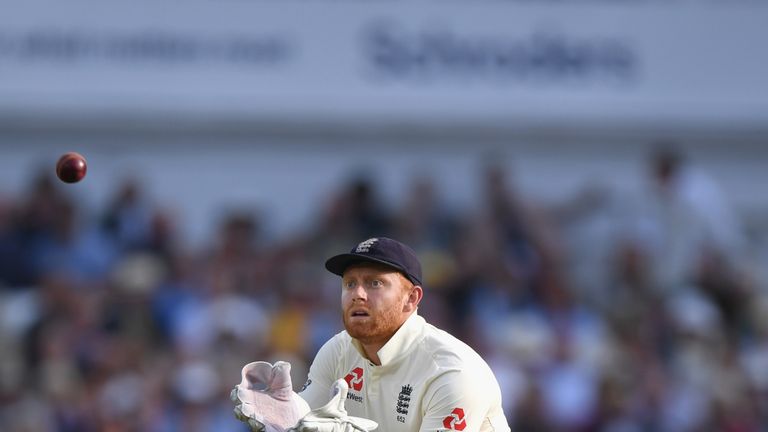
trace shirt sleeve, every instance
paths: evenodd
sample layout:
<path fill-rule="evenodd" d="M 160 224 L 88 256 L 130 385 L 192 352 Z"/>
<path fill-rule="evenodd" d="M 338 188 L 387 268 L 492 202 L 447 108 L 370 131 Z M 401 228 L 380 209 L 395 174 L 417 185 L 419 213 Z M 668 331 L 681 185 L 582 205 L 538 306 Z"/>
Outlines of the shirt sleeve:
<path fill-rule="evenodd" d="M 419 431 L 424 432 L 447 431 L 476 432 L 481 430 L 506 431 L 510 430 L 503 413 L 499 412 L 501 396 L 499 387 L 495 380 L 491 383 L 464 370 L 452 370 L 439 375 L 429 386 L 424 397 L 422 424 Z"/>
<path fill-rule="evenodd" d="M 310 367 L 307 380 L 299 392 L 299 394 L 309 405 L 313 410 L 324 405 L 330 400 L 331 394 L 331 386 L 336 379 L 335 366 L 339 363 L 341 359 L 338 352 L 338 336 L 331 339 L 322 346 L 315 357 Z"/>

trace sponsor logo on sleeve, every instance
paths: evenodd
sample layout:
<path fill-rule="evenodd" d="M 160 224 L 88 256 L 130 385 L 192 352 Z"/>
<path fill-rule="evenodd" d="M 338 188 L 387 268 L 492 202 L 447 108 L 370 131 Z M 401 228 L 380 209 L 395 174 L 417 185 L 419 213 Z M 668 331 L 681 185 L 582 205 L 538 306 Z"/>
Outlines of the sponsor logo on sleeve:
<path fill-rule="evenodd" d="M 458 407 L 454 408 L 450 415 L 446 417 L 443 421 L 443 425 L 446 429 L 450 430 L 463 431 L 466 427 L 466 423 L 464 410 Z"/>

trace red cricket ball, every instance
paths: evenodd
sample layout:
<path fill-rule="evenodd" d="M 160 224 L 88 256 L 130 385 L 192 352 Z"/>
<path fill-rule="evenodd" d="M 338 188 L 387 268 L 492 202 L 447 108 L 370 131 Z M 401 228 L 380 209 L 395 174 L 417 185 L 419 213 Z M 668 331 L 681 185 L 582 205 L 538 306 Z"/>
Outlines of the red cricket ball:
<path fill-rule="evenodd" d="M 56 173 L 58 178 L 62 181 L 68 183 L 77 183 L 85 177 L 87 170 L 87 166 L 86 159 L 81 154 L 74 152 L 68 152 L 60 157 L 56 165 Z"/>

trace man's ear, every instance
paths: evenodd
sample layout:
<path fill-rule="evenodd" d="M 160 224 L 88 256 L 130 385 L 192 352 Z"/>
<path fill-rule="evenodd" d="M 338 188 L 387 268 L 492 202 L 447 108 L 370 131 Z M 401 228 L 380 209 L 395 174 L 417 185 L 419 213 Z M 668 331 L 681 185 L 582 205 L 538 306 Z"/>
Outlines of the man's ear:
<path fill-rule="evenodd" d="M 409 291 L 403 311 L 406 312 L 411 312 L 415 310 L 423 297 L 423 290 L 421 286 L 416 285 Z"/>

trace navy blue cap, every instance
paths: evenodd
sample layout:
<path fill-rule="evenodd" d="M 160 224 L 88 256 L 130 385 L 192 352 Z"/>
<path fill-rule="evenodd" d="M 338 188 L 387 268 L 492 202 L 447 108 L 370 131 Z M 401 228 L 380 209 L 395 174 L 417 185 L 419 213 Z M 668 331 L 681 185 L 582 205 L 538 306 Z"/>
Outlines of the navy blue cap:
<path fill-rule="evenodd" d="M 337 255 L 328 259 L 325 264 L 326 269 L 335 274 L 342 276 L 347 267 L 353 264 L 369 262 L 381 264 L 391 267 L 399 271 L 416 285 L 422 285 L 422 276 L 421 265 L 414 251 L 409 247 L 395 240 L 384 237 L 376 237 L 364 241 L 353 247 L 349 253 Z"/>

